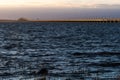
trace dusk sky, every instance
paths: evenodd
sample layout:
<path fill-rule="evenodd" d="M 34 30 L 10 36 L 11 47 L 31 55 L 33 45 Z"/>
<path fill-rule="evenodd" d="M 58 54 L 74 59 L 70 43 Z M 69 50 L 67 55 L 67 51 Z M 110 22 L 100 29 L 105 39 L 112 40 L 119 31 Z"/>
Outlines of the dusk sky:
<path fill-rule="evenodd" d="M 120 18 L 120 0 L 0 0 L 0 19 L 16 19 L 20 17 L 30 18 L 34 19 L 38 18 L 42 20 L 51 19 L 73 19 L 88 18 L 92 18 L 96 17 L 98 18 L 107 17 L 116 18 Z"/>

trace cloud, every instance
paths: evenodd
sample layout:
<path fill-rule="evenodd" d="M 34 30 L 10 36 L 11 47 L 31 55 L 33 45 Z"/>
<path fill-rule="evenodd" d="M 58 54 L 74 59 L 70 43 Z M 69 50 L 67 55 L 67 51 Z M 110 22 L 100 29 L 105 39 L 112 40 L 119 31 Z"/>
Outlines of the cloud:
<path fill-rule="evenodd" d="M 105 8 L 103 7 L 107 8 L 105 7 L 110 8 L 115 8 L 120 7 L 119 4 L 120 6 L 120 0 L 105 0 L 107 1 L 101 0 L 91 0 L 93 1 L 89 0 L 1 0 L 0 3 L 0 7 L 47 7 L 62 8 Z"/>
<path fill-rule="evenodd" d="M 96 4 L 96 8 L 120 8 L 120 4 Z"/>

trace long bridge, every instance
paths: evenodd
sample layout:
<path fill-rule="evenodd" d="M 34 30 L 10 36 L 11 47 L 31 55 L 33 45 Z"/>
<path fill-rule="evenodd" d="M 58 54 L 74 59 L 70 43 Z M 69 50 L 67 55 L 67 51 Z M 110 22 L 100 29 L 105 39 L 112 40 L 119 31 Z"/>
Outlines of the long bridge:
<path fill-rule="evenodd" d="M 120 22 L 120 18 L 110 18 L 112 19 L 108 18 L 98 18 L 94 19 L 81 19 L 77 20 L 80 21 L 83 22 L 81 21 L 86 22 Z"/>

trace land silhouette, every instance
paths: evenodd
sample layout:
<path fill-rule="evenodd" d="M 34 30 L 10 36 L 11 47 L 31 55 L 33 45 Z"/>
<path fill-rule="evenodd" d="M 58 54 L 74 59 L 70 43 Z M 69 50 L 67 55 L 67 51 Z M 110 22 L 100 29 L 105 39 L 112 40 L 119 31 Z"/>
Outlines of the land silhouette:
<path fill-rule="evenodd" d="M 79 19 L 65 19 L 51 20 L 41 20 L 35 19 L 37 20 L 33 19 L 30 19 L 22 17 L 20 18 L 16 19 L 18 20 L 6 19 L 0 19 L 0 22 L 120 22 L 120 18 L 93 18 Z"/>

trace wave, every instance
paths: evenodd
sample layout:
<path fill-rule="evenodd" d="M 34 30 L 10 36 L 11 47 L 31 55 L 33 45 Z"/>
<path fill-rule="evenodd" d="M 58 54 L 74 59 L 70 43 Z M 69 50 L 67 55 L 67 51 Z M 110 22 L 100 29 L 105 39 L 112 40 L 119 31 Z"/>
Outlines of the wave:
<path fill-rule="evenodd" d="M 95 52 L 91 53 L 93 52 L 87 53 L 76 52 L 71 54 L 74 56 L 79 56 L 84 55 L 95 56 L 96 55 L 103 56 L 116 55 L 120 55 L 120 52 Z"/>

